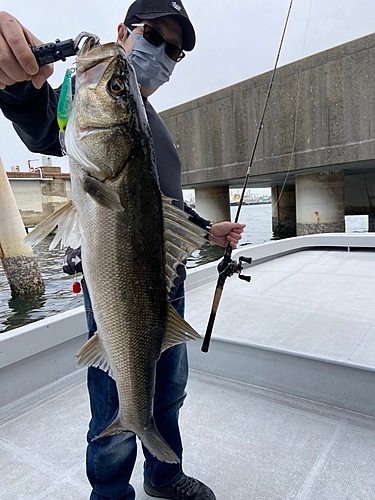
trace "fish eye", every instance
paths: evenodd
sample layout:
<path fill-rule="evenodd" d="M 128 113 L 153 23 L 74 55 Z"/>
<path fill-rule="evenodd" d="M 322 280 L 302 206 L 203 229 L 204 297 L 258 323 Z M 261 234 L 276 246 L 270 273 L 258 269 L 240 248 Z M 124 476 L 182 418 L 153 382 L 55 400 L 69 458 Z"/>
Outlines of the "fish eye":
<path fill-rule="evenodd" d="M 109 92 L 115 96 L 119 96 L 122 95 L 125 90 L 125 85 L 124 81 L 121 78 L 117 77 L 112 79 L 109 83 Z"/>

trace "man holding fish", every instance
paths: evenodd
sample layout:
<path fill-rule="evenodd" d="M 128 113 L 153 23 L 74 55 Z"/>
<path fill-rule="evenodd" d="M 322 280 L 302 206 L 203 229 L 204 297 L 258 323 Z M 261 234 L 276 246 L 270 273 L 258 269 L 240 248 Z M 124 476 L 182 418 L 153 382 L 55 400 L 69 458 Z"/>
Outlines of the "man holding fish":
<path fill-rule="evenodd" d="M 181 165 L 175 145 L 165 125 L 147 99 L 162 85 L 168 81 L 176 65 L 195 45 L 194 29 L 180 0 L 136 0 L 129 8 L 124 23 L 118 24 L 117 44 L 83 48 L 77 60 L 76 90 L 72 113 L 68 121 L 65 140 L 71 168 L 72 186 L 72 202 L 51 220 L 52 228 L 57 224 L 63 234 L 67 215 L 70 222 L 68 235 L 61 234 L 61 239 L 69 245 L 72 229 L 78 227 L 81 234 L 84 296 L 90 339 L 76 355 L 80 364 L 89 366 L 88 383 L 92 416 L 88 433 L 87 474 L 92 487 L 91 500 L 134 500 L 136 491 L 129 483 L 136 457 L 136 435 L 141 439 L 145 456 L 144 473 L 144 491 L 151 496 L 175 500 L 212 500 L 216 498 L 212 490 L 201 482 L 184 474 L 182 467 L 182 445 L 177 416 L 184 400 L 188 371 L 185 341 L 197 337 L 197 333 L 184 321 L 184 295 L 183 284 L 186 274 L 183 262 L 192 249 L 200 247 L 207 237 L 218 245 L 236 247 L 244 228 L 242 224 L 223 222 L 212 225 L 183 203 L 181 183 Z M 0 12 L 0 107 L 30 150 L 57 156 L 62 154 L 56 117 L 58 96 L 46 82 L 53 70 L 51 65 L 39 68 L 29 47 L 43 44 L 10 14 Z M 34 243 L 41 240 L 49 231 L 36 229 Z"/>

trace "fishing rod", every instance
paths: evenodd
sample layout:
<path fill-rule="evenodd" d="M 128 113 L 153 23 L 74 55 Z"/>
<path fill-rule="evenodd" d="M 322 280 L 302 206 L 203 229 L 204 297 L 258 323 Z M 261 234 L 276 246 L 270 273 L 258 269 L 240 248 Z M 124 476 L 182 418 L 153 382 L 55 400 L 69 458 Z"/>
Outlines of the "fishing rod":
<path fill-rule="evenodd" d="M 252 259 L 241 256 L 238 263 L 231 259 L 233 249 L 229 243 L 225 251 L 224 256 L 218 267 L 219 274 L 214 296 L 210 315 L 201 351 L 207 353 L 209 349 L 210 342 L 217 311 L 218 309 L 226 279 L 237 273 L 239 278 L 248 282 L 251 282 L 251 277 L 242 275 L 243 263 L 251 264 Z M 280 55 L 283 44 L 286 31 L 288 24 L 293 1 L 291 0 L 288 11 L 278 51 L 274 67 L 272 72 L 263 110 L 257 131 L 241 195 L 234 221 L 236 223 L 238 222 L 253 162 L 261 131 L 263 127 L 263 123 L 273 84 Z"/>

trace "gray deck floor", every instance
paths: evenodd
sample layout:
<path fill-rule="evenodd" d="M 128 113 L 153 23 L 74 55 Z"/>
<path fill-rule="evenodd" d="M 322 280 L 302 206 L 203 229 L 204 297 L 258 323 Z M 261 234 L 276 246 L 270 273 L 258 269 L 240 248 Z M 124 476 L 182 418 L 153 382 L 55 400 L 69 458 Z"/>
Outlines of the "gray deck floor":
<path fill-rule="evenodd" d="M 189 383 L 189 395 L 181 415 L 185 450 L 184 461 L 186 473 L 199 477 L 214 489 L 218 500 L 373 500 L 375 488 L 374 462 L 375 458 L 375 423 L 373 419 L 315 404 L 269 391 L 192 371 Z M 0 425 L 0 464 L 2 481 L 0 491 L 0 500 L 88 500 L 90 489 L 85 476 L 84 462 L 86 429 L 89 416 L 85 382 L 80 380 L 61 392 L 49 397 L 42 403 L 25 410 Z M 150 498 L 142 491 L 142 458 L 140 452 L 132 481 L 137 493 L 137 500 Z"/>
<path fill-rule="evenodd" d="M 214 328 L 213 337 L 250 343 L 333 360 L 355 363 L 375 368 L 375 251 L 307 250 L 278 258 L 246 269 L 243 273 L 253 276 L 249 284 L 233 276 L 226 281 Z M 199 332 L 205 332 L 216 282 L 212 282 L 187 295 L 187 320 Z"/>
<path fill-rule="evenodd" d="M 181 414 L 181 425 L 185 445 L 184 464 L 185 472 L 201 479 L 211 486 L 220 500 L 373 500 L 375 488 L 375 419 L 297 398 L 193 371 L 189 379 L 188 397 Z M 254 277 L 251 285 L 233 278 L 227 281 L 215 328 L 214 335 L 338 360 L 350 360 L 364 366 L 375 367 L 375 305 L 373 301 L 375 286 L 375 252 L 348 253 L 332 251 L 309 251 L 291 255 L 250 268 L 247 272 Z M 85 441 L 89 412 L 83 371 L 72 376 L 70 385 L 60 390 L 47 390 L 42 401 L 16 408 L 4 419 L 0 416 L 0 467 L 1 473 L 0 500 L 88 500 L 90 490 L 84 468 Z M 188 319 L 195 327 L 204 332 L 215 284 L 211 283 L 188 295 Z M 140 452 L 132 481 L 139 500 L 150 498 L 142 491 L 142 457 Z"/>

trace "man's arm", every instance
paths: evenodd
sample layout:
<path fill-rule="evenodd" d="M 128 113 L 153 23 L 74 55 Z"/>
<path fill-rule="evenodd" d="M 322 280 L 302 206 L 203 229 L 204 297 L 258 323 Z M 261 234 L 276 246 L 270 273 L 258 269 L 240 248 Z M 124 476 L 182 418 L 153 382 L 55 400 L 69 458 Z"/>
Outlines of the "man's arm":
<path fill-rule="evenodd" d="M 189 214 L 189 220 L 209 232 L 208 240 L 220 246 L 225 247 L 230 244 L 232 248 L 236 248 L 242 236 L 245 226 L 247 225 L 225 221 L 213 224 L 210 221 L 203 218 L 188 205 L 189 204 L 184 203 L 184 211 Z"/>
<path fill-rule="evenodd" d="M 29 46 L 39 45 L 43 43 L 37 38 L 16 19 L 6 12 L 0 12 L 0 108 L 6 117 L 11 120 L 20 138 L 31 151 L 40 153 L 61 156 L 61 150 L 58 137 L 58 127 L 56 121 L 57 98 L 52 88 L 46 82 L 47 78 L 53 73 L 53 65 L 47 65 L 40 68 Z"/>
<path fill-rule="evenodd" d="M 59 132 L 56 118 L 57 108 L 57 96 L 54 90 L 46 82 L 40 90 L 35 88 L 31 82 L 21 82 L 8 87 L 4 90 L 0 90 L 0 107 L 5 117 L 11 121 L 17 133 L 28 149 L 33 152 L 38 153 L 56 156 L 62 156 L 61 146 L 59 140 Z"/>
<path fill-rule="evenodd" d="M 211 226 L 212 225 L 210 221 L 203 218 L 191 207 L 186 203 L 184 201 L 184 210 L 189 216 L 189 220 L 203 229 L 209 231 L 209 230 Z"/>

